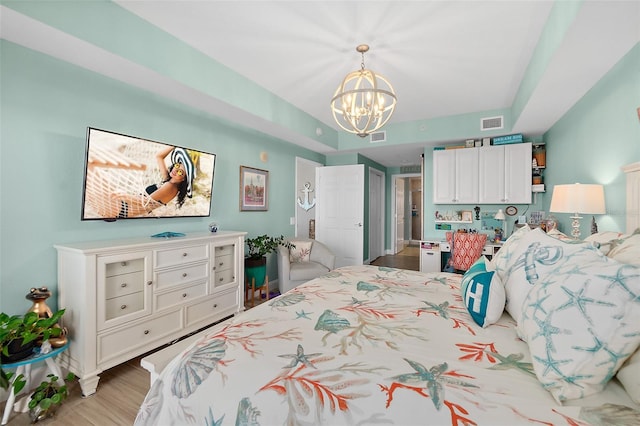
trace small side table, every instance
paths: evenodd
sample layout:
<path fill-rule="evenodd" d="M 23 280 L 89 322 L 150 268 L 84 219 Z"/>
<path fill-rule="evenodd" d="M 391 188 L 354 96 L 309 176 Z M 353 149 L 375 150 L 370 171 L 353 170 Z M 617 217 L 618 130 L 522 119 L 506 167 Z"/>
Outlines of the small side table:
<path fill-rule="evenodd" d="M 13 380 L 21 374 L 23 375 L 26 381 L 24 389 L 30 390 L 31 372 L 31 368 L 33 364 L 43 361 L 46 363 L 49 372 L 58 377 L 58 384 L 63 387 L 64 381 L 61 370 L 54 357 L 66 350 L 69 345 L 68 341 L 64 346 L 51 350 L 48 354 L 43 354 L 38 352 L 23 360 L 14 363 L 2 364 L 4 370 L 16 368 L 15 374 Z M 1 425 L 6 425 L 14 405 L 16 396 L 11 382 L 10 391 L 3 414 Z"/>

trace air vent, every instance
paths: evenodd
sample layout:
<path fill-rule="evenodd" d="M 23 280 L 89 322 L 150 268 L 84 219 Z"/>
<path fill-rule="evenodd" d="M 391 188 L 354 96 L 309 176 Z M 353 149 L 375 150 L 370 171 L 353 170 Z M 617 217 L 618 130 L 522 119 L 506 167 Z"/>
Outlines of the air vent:
<path fill-rule="evenodd" d="M 421 166 L 419 165 L 410 165 L 406 166 L 401 166 L 400 169 L 400 173 L 420 173 L 421 171 Z"/>
<path fill-rule="evenodd" d="M 482 131 L 491 130 L 502 129 L 503 127 L 503 116 L 495 116 L 497 117 L 492 117 L 482 118 L 481 121 L 481 126 L 480 130 Z"/>
<path fill-rule="evenodd" d="M 386 131 L 382 131 L 378 132 L 375 132 L 370 134 L 370 143 L 376 143 L 385 142 L 386 140 Z"/>

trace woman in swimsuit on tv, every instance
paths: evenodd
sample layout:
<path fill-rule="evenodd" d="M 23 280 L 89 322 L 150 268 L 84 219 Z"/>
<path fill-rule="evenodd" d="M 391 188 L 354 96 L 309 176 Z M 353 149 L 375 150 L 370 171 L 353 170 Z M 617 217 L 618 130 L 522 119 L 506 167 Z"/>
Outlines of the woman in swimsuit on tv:
<path fill-rule="evenodd" d="M 179 209 L 183 205 L 185 198 L 188 194 L 192 175 L 189 171 L 193 168 L 191 163 L 188 153 L 183 149 L 170 146 L 156 153 L 157 162 L 163 181 L 159 184 L 152 184 L 145 189 L 145 193 L 138 196 L 121 194 L 112 194 L 112 210 L 114 218 L 125 218 L 150 215 L 157 207 L 166 205 L 177 196 L 176 204 Z M 172 157 L 177 157 L 178 161 L 172 158 L 172 163 L 168 168 L 165 163 L 165 158 L 173 153 Z M 175 151 L 180 150 L 180 155 L 176 156 Z"/>

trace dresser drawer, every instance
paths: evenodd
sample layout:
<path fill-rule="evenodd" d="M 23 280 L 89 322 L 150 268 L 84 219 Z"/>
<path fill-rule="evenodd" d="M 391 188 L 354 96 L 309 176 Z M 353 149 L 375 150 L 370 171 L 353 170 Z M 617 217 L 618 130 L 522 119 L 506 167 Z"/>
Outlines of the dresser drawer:
<path fill-rule="evenodd" d="M 208 262 L 204 262 L 198 264 L 172 269 L 155 272 L 155 276 L 156 290 L 166 288 L 172 286 L 182 285 L 199 280 L 207 279 L 209 277 Z"/>
<path fill-rule="evenodd" d="M 234 312 L 237 306 L 236 301 L 236 292 L 234 291 L 229 292 L 218 295 L 205 301 L 194 304 L 186 308 L 186 325 L 187 327 L 207 319 L 210 321 L 214 321 Z"/>
<path fill-rule="evenodd" d="M 178 289 L 164 293 L 154 295 L 154 306 L 157 311 L 171 307 L 184 304 L 202 297 L 206 296 L 207 292 L 207 282 L 203 282 L 198 284 Z"/>
<path fill-rule="evenodd" d="M 128 260 L 116 262 L 108 263 L 105 266 L 105 276 L 108 277 L 134 272 L 143 271 L 144 269 L 144 258 L 140 258 L 138 259 Z"/>
<path fill-rule="evenodd" d="M 105 295 L 107 299 L 142 291 L 144 284 L 144 275 L 143 271 L 129 273 L 107 277 L 105 280 Z"/>
<path fill-rule="evenodd" d="M 233 255 L 225 255 L 221 256 L 216 256 L 214 262 L 214 271 L 218 272 L 226 270 L 233 268 L 234 265 L 233 260 Z"/>
<path fill-rule="evenodd" d="M 105 320 L 108 321 L 120 317 L 138 312 L 144 310 L 144 292 L 138 292 L 106 300 L 105 305 Z"/>
<path fill-rule="evenodd" d="M 160 268 L 188 263 L 203 260 L 207 260 L 209 256 L 209 245 L 195 245 L 193 246 L 187 246 L 178 248 L 163 250 L 157 250 L 154 252 L 155 260 L 155 268 Z"/>
<path fill-rule="evenodd" d="M 217 256 L 228 255 L 232 255 L 234 251 L 234 247 L 233 243 L 228 245 L 220 246 L 216 246 L 214 250 L 214 254 L 217 258 Z"/>
<path fill-rule="evenodd" d="M 235 280 L 234 269 L 227 269 L 229 270 L 224 270 L 220 272 L 216 271 L 214 275 L 213 284 L 214 288 L 217 287 L 234 282 Z"/>
<path fill-rule="evenodd" d="M 182 328 L 181 311 L 178 310 L 156 318 L 134 325 L 130 325 L 123 329 L 98 335 L 97 350 L 97 354 L 98 364 L 105 361 L 131 351 L 132 349 L 146 345 L 165 336 L 169 336 L 177 332 Z"/>

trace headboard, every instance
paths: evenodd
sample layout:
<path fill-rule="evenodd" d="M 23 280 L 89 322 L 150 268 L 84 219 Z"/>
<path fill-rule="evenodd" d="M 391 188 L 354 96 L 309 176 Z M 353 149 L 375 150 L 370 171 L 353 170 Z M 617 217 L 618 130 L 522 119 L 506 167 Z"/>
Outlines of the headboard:
<path fill-rule="evenodd" d="M 626 233 L 632 233 L 635 229 L 640 228 L 640 162 L 636 162 L 622 167 L 622 170 L 627 174 L 626 183 Z"/>

